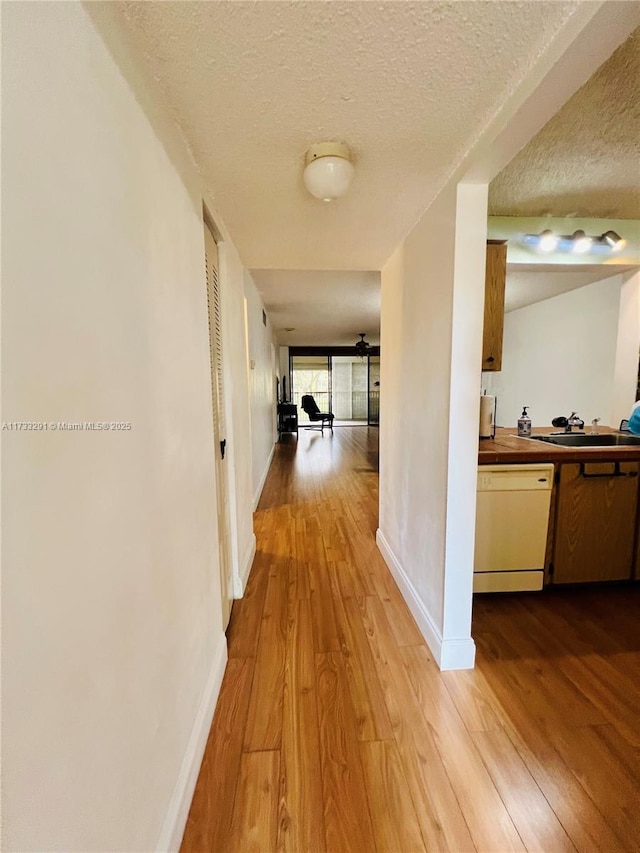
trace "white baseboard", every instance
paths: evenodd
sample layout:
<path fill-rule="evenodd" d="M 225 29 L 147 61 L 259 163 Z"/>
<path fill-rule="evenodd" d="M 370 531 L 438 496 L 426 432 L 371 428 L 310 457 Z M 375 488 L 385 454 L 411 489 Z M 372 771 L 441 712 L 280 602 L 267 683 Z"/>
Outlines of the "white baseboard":
<path fill-rule="evenodd" d="M 461 639 L 452 639 L 443 641 L 441 651 L 441 658 L 439 664 L 441 670 L 451 670 L 470 669 L 474 668 L 475 660 L 475 643 L 472 638 L 463 638 Z"/>
<path fill-rule="evenodd" d="M 275 445 L 274 443 L 268 458 L 259 484 L 254 494 L 254 498 L 253 509 L 256 510 L 261 496 L 275 451 Z"/>
<path fill-rule="evenodd" d="M 376 535 L 377 545 L 413 616 L 421 633 L 441 670 L 473 668 L 475 659 L 475 644 L 472 638 L 445 639 L 435 624 L 407 574 L 394 553 L 382 531 L 378 528 Z"/>
<path fill-rule="evenodd" d="M 250 540 L 240 567 L 240 580 L 241 586 L 240 595 L 235 597 L 242 597 L 244 592 L 256 552 L 256 536 L 252 532 Z"/>
<path fill-rule="evenodd" d="M 227 661 L 227 646 L 223 634 L 220 639 L 218 648 L 192 729 L 156 849 L 156 853 L 178 853 L 184 832 L 189 811 L 213 718 L 214 713 Z"/>

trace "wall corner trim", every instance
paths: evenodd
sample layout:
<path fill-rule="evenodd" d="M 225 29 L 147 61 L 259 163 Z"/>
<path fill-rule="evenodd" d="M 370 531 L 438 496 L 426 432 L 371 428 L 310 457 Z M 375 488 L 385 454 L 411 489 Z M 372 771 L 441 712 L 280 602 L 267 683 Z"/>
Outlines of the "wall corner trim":
<path fill-rule="evenodd" d="M 382 530 L 378 528 L 376 535 L 376 543 L 413 616 L 424 639 L 433 654 L 436 661 L 441 670 L 473 668 L 475 657 L 475 644 L 472 638 L 450 639 L 444 639 L 430 616 L 411 581 L 390 546 Z"/>
<path fill-rule="evenodd" d="M 185 752 L 156 849 L 156 853 L 178 853 L 181 843 L 208 737 L 227 662 L 227 647 L 225 639 L 221 634 L 216 656 L 212 665 Z"/>
<path fill-rule="evenodd" d="M 252 534 L 245 553 L 240 569 L 240 578 L 241 588 L 237 597 L 242 597 L 246 588 L 249 575 L 256 552 L 257 543 L 255 534 Z"/>
<path fill-rule="evenodd" d="M 253 510 L 256 510 L 264 487 L 275 451 L 275 442 L 272 447 L 266 462 L 261 479 L 254 494 Z"/>
<path fill-rule="evenodd" d="M 470 638 L 450 639 L 443 640 L 441 650 L 441 658 L 439 664 L 441 670 L 451 670 L 470 669 L 474 668 L 475 660 L 475 642 Z"/>

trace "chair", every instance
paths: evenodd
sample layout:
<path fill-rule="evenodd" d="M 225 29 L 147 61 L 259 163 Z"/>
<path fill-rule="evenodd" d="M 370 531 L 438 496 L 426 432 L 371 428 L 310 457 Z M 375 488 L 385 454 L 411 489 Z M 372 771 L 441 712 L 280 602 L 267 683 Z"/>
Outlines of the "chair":
<path fill-rule="evenodd" d="M 334 417 L 333 413 L 324 413 L 320 411 L 312 395 L 303 395 L 301 399 L 301 408 L 305 411 L 308 416 L 310 421 L 320 421 L 321 424 L 320 429 L 323 434 L 325 424 L 328 424 L 333 434 L 333 423 Z M 308 429 L 317 429 L 317 427 L 308 427 Z"/>

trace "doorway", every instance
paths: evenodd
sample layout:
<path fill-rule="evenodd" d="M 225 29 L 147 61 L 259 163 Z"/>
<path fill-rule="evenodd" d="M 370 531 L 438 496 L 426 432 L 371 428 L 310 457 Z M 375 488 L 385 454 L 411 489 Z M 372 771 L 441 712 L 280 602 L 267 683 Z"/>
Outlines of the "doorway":
<path fill-rule="evenodd" d="M 330 411 L 335 415 L 334 426 L 377 426 L 379 422 L 379 394 L 380 360 L 379 347 L 372 348 L 375 352 L 364 357 L 353 355 L 353 348 L 317 348 L 312 353 L 301 348 L 290 348 L 290 401 L 298 407 L 300 424 L 308 422 L 308 417 L 300 406 L 302 395 L 312 394 L 321 411 Z"/>
<path fill-rule="evenodd" d="M 331 381 L 330 360 L 328 355 L 301 355 L 291 357 L 291 400 L 298 408 L 298 419 L 300 423 L 309 423 L 309 418 L 306 412 L 301 408 L 301 397 L 306 394 L 311 394 L 322 412 L 331 411 Z"/>
<path fill-rule="evenodd" d="M 223 630 L 226 630 L 230 617 L 232 601 L 232 588 L 229 529 L 228 474 L 226 460 L 226 429 L 224 397 L 222 336 L 221 303 L 218 254 L 218 248 L 210 228 L 205 223 L 205 254 L 212 394 L 213 404 L 213 427 L 217 516 L 217 532 Z"/>

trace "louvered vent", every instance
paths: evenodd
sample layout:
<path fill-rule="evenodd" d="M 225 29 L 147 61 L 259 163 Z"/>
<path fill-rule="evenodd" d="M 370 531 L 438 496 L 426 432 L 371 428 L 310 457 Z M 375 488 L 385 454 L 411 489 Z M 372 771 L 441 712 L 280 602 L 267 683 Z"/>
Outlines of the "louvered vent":
<path fill-rule="evenodd" d="M 223 380 L 222 343 L 221 301 L 219 276 L 217 266 L 217 247 L 207 228 L 205 232 L 205 254 L 210 347 L 213 404 L 214 434 L 218 442 L 223 441 L 225 436 L 225 422 Z"/>

